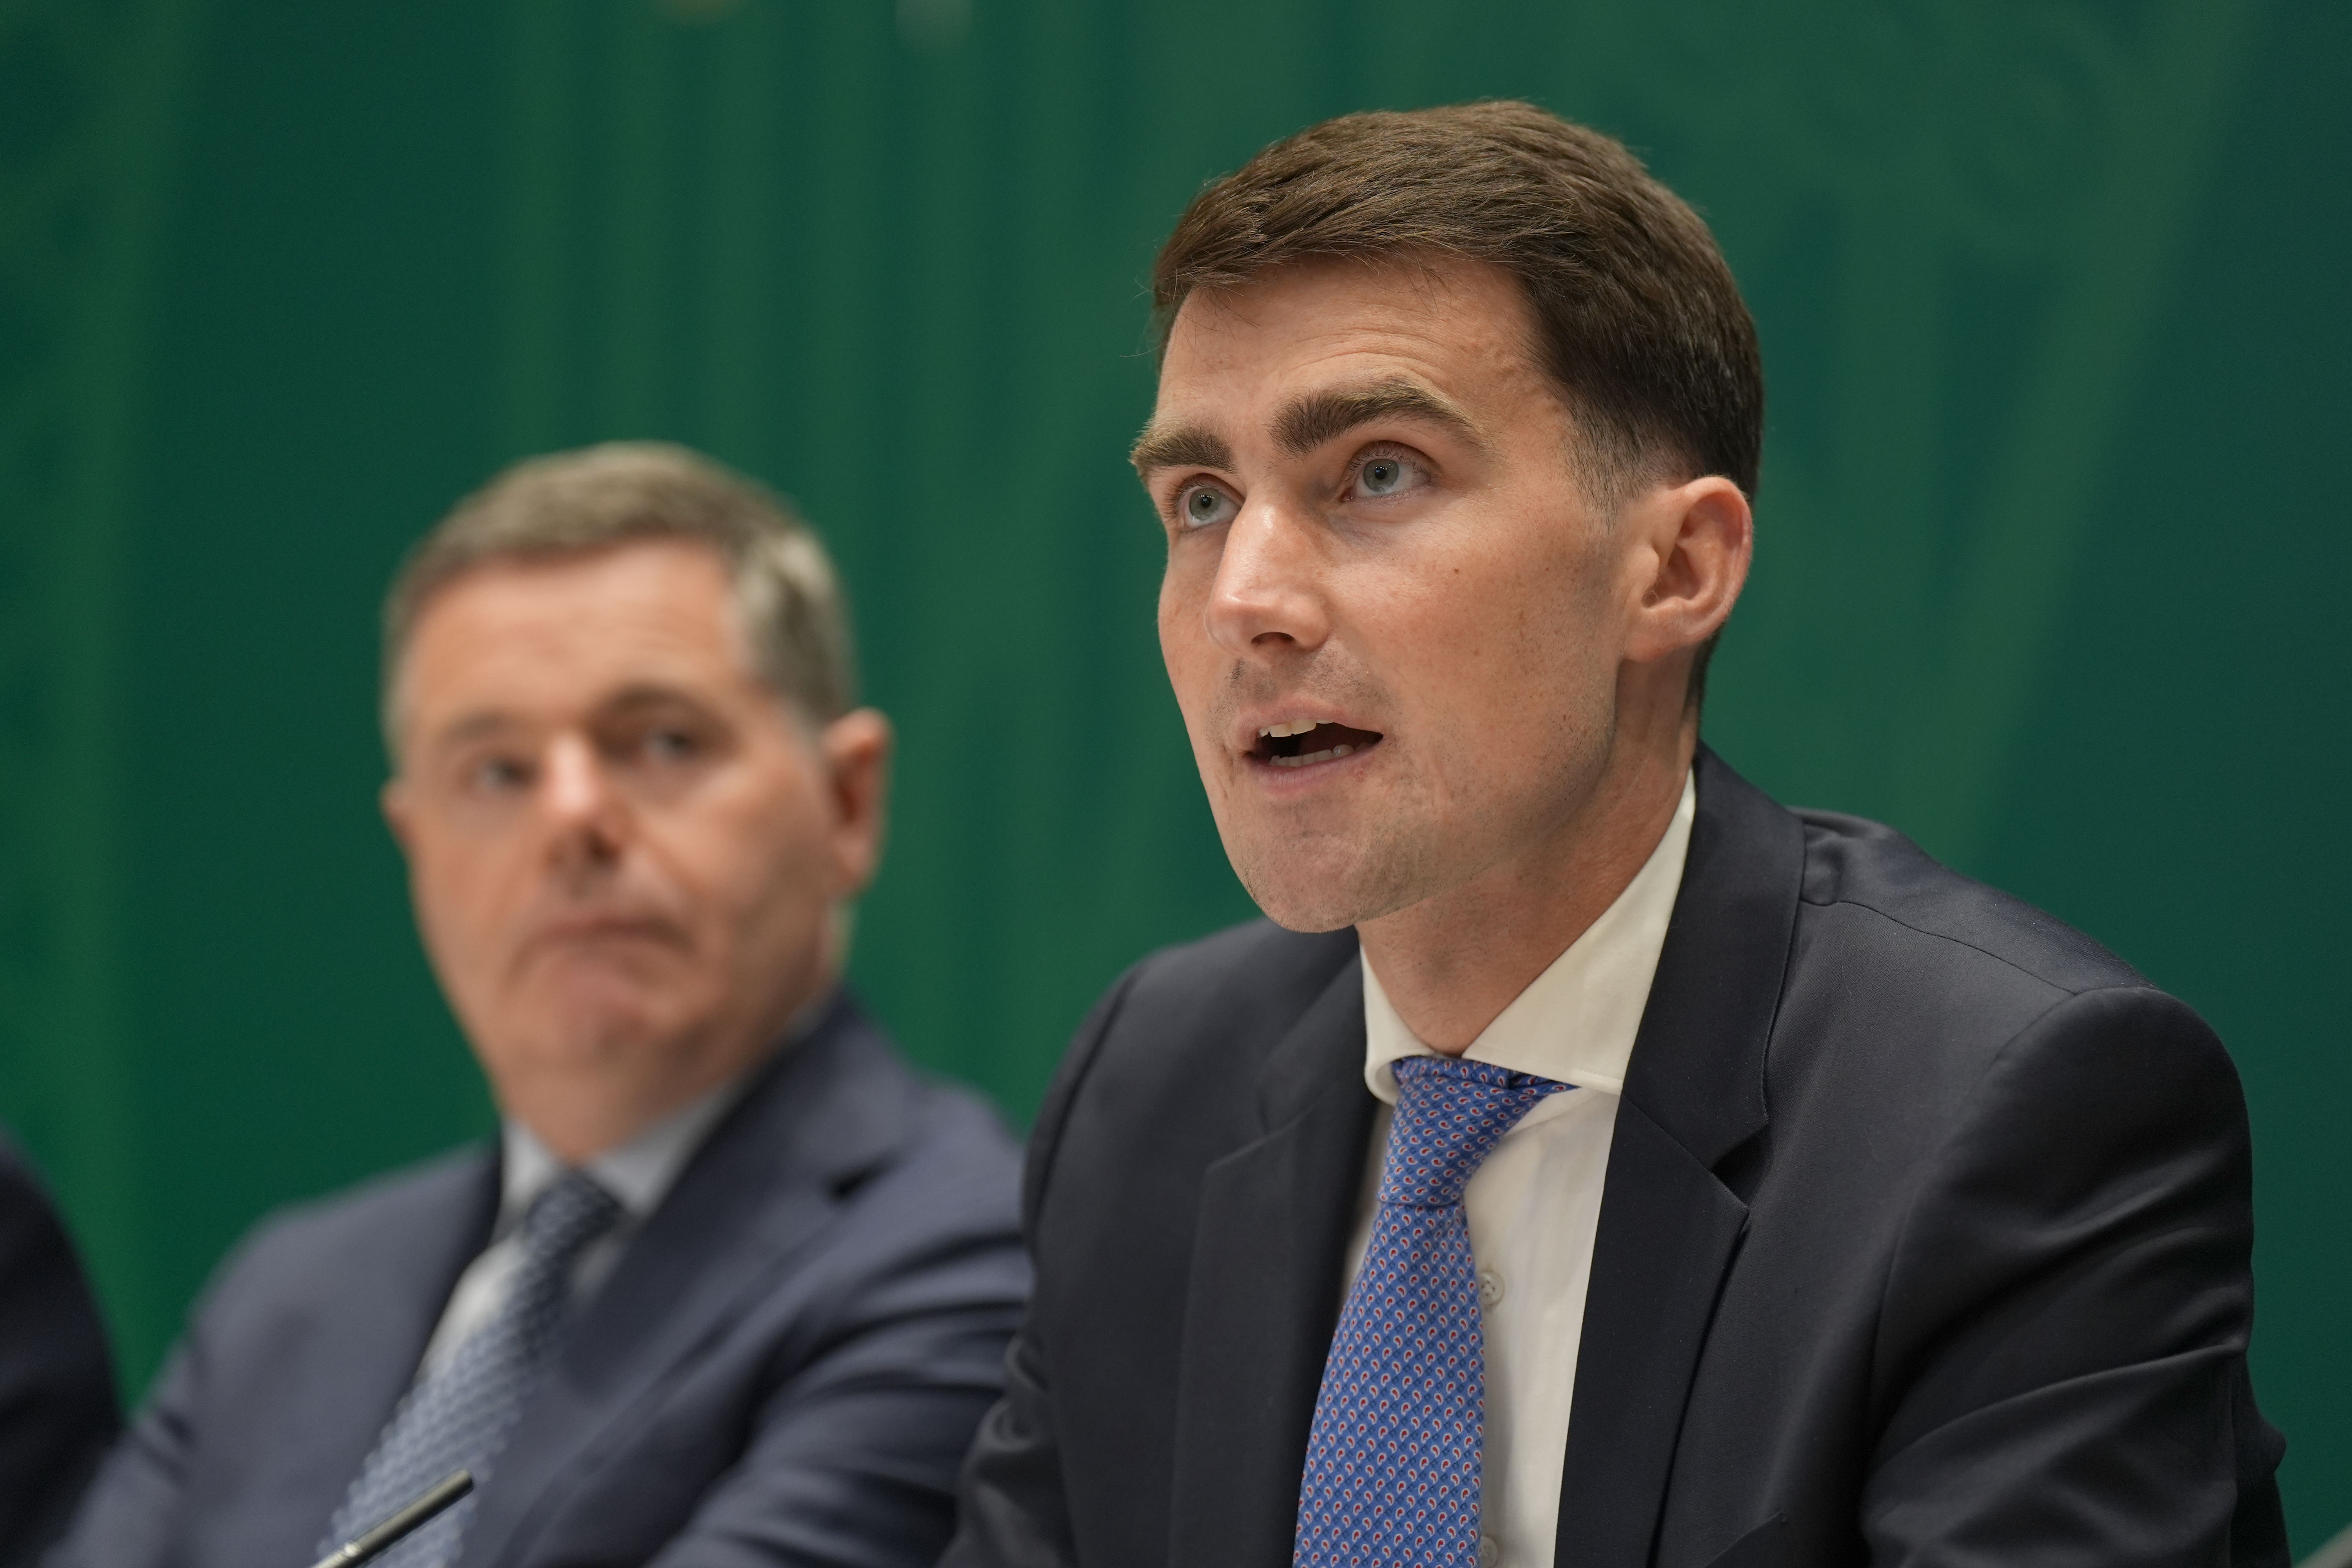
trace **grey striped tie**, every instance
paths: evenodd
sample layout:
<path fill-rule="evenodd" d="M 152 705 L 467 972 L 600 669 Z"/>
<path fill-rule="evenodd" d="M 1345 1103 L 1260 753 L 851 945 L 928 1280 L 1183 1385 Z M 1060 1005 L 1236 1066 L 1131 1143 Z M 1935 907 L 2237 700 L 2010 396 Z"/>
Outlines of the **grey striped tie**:
<path fill-rule="evenodd" d="M 518 1228 L 520 1258 L 508 1297 L 492 1320 L 461 1343 L 438 1370 L 414 1385 L 397 1407 L 336 1513 L 319 1552 L 327 1553 L 383 1519 L 448 1472 L 463 1467 L 484 1483 L 518 1415 L 565 1310 L 572 1266 L 586 1247 L 611 1228 L 623 1212 L 617 1200 L 585 1173 L 572 1170 L 535 1198 Z M 377 1560 L 378 1568 L 439 1568 L 455 1560 L 477 1500 L 469 1496 Z"/>

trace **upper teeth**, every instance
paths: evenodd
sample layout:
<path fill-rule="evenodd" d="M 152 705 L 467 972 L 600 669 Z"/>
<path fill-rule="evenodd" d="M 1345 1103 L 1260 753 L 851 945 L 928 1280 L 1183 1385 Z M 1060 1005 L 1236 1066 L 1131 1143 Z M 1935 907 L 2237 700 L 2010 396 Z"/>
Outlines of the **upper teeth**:
<path fill-rule="evenodd" d="M 1275 724 L 1261 729 L 1259 733 L 1262 738 L 1283 738 L 1306 733 L 1315 729 L 1322 721 L 1299 721 Z"/>

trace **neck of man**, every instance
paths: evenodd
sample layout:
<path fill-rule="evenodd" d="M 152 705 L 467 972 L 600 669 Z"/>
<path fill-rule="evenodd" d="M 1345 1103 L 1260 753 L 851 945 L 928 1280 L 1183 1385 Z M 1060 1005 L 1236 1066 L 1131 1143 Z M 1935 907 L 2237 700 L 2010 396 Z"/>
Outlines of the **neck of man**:
<path fill-rule="evenodd" d="M 781 1046 L 803 1012 L 830 992 L 837 974 L 828 953 L 814 971 L 758 1007 L 734 1016 L 712 1019 L 684 1036 L 658 1040 L 625 1037 L 574 1040 L 552 1051 L 485 1054 L 485 1066 L 502 1065 L 491 1077 L 501 1113 L 519 1121 L 567 1166 L 578 1167 L 626 1144 L 649 1127 L 753 1070 Z"/>
<path fill-rule="evenodd" d="M 1454 1056 L 1467 1049 L 1493 1020 L 1600 918 L 1641 870 L 1670 826 L 1698 743 L 1696 716 L 1677 709 L 1649 724 L 1620 724 L 1599 781 L 1559 829 L 1526 851 L 1497 863 L 1452 889 L 1358 926 L 1364 954 L 1402 1019 L 1423 1045 Z"/>
<path fill-rule="evenodd" d="M 611 1066 L 509 1076 L 497 1086 L 502 1113 L 520 1123 L 565 1165 L 577 1168 L 625 1145 L 649 1128 L 728 1082 L 757 1061 L 757 1053 L 740 1050 L 699 1054 L 689 1063 L 665 1063 L 666 1071 L 622 1070 Z"/>

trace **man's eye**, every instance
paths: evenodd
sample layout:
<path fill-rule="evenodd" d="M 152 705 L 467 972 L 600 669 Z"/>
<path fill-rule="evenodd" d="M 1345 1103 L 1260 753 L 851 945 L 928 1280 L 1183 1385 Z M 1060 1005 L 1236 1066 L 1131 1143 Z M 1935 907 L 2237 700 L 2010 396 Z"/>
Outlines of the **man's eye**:
<path fill-rule="evenodd" d="M 1193 485 L 1181 491 L 1177 499 L 1177 510 L 1181 525 L 1189 531 L 1219 525 L 1231 521 L 1237 511 L 1237 503 L 1223 490 L 1208 485 Z"/>
<path fill-rule="evenodd" d="M 657 729 L 647 732 L 644 742 L 644 748 L 647 755 L 657 761 L 670 762 L 685 760 L 694 755 L 698 749 L 694 737 L 686 731 L 678 729 Z"/>
<path fill-rule="evenodd" d="M 509 793 L 528 786 L 530 771 L 524 763 L 512 758 L 493 757 L 477 761 L 468 771 L 467 783 L 475 790 L 487 793 Z"/>
<path fill-rule="evenodd" d="M 1358 470 L 1357 488 L 1362 495 L 1384 497 L 1404 493 L 1420 487 L 1427 481 L 1427 475 L 1418 465 L 1400 457 L 1380 456 L 1366 460 Z"/>

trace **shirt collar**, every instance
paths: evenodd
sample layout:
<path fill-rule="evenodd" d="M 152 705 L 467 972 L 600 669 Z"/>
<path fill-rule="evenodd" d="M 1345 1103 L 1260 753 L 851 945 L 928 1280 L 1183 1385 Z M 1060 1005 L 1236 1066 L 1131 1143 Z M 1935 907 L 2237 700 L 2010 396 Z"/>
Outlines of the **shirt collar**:
<path fill-rule="evenodd" d="M 1600 917 L 1495 1018 L 1463 1054 L 1466 1058 L 1612 1094 L 1620 1094 L 1683 874 L 1696 808 L 1695 780 L 1686 774 L 1678 806 L 1659 843 L 1633 879 Z M 1367 1045 L 1366 1080 L 1373 1094 L 1392 1105 L 1397 1098 L 1391 1063 L 1409 1055 L 1438 1055 L 1414 1037 L 1389 1000 L 1369 960 L 1362 967 Z"/>
<path fill-rule="evenodd" d="M 734 1100 L 742 1082 L 739 1079 L 719 1087 L 646 1128 L 626 1142 L 587 1162 L 584 1169 L 619 1202 L 630 1220 L 642 1220 L 657 1206 L 709 1131 Z M 502 1125 L 504 1156 L 500 1227 L 512 1224 L 566 1169 L 562 1162 L 521 1121 L 509 1118 Z"/>

